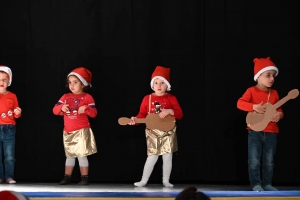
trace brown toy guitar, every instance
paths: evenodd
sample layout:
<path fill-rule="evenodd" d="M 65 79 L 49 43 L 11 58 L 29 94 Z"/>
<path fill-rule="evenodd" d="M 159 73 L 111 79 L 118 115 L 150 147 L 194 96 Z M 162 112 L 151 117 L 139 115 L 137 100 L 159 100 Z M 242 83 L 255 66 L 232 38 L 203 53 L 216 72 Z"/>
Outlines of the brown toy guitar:
<path fill-rule="evenodd" d="M 148 114 L 146 118 L 136 118 L 135 122 L 138 123 L 146 123 L 147 128 L 152 129 L 158 129 L 164 131 L 168 131 L 174 128 L 175 124 L 176 121 L 174 117 L 170 115 L 167 116 L 162 119 L 159 116 L 159 114 Z M 131 119 L 126 117 L 122 117 L 118 119 L 118 123 L 121 125 L 128 125 L 128 124 L 131 120 Z"/>
<path fill-rule="evenodd" d="M 279 101 L 273 105 L 270 103 L 267 104 L 265 113 L 261 114 L 254 111 L 247 114 L 246 121 L 248 127 L 255 131 L 261 131 L 265 129 L 270 121 L 271 121 L 271 117 L 277 112 L 276 109 L 278 108 L 288 101 L 288 100 L 296 98 L 299 94 L 299 93 L 298 89 L 294 89 L 290 91 L 287 96 L 286 96 Z"/>

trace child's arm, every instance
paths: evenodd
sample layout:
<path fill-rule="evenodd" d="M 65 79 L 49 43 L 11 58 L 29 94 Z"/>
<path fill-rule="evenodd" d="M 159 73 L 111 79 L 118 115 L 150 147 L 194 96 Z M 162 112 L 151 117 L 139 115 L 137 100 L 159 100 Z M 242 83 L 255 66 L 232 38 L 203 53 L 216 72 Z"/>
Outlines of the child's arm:
<path fill-rule="evenodd" d="M 170 95 L 169 99 L 172 106 L 172 109 L 165 109 L 170 111 L 166 111 L 171 115 L 172 115 L 177 119 L 179 120 L 182 119 L 183 115 L 183 113 L 178 101 L 176 97 L 172 95 Z M 165 110 L 164 108 L 163 110 Z"/>
<path fill-rule="evenodd" d="M 142 103 L 141 103 L 139 112 L 137 116 L 135 117 L 138 118 L 146 118 L 147 114 L 148 116 L 149 105 L 148 105 L 149 103 L 149 99 L 150 95 L 148 95 L 144 97 Z"/>
<path fill-rule="evenodd" d="M 140 106 L 140 109 L 138 115 L 135 117 L 131 117 L 131 121 L 127 124 L 132 125 L 137 125 L 139 124 L 135 123 L 135 118 L 146 118 L 146 117 L 148 114 L 149 104 L 148 106 L 149 102 L 149 99 L 150 95 L 144 97 Z"/>
<path fill-rule="evenodd" d="M 22 111 L 20 107 L 19 106 L 18 101 L 16 96 L 15 95 L 14 104 L 14 111 L 13 112 L 14 118 L 18 118 L 21 117 L 21 113 Z"/>
<path fill-rule="evenodd" d="M 282 112 L 278 112 L 272 116 L 271 121 L 273 122 L 277 122 L 281 119 L 283 118 L 283 113 Z"/>
<path fill-rule="evenodd" d="M 248 88 L 241 98 L 238 99 L 237 104 L 237 108 L 239 108 L 241 110 L 249 112 L 255 111 L 259 113 L 264 113 L 266 105 L 262 102 L 258 104 L 255 104 L 251 103 L 252 97 L 251 92 Z"/>
<path fill-rule="evenodd" d="M 250 103 L 252 97 L 251 92 L 248 88 L 241 98 L 238 99 L 237 104 L 237 108 L 241 110 L 249 112 L 253 111 L 253 103 Z"/>
<path fill-rule="evenodd" d="M 60 115 L 63 116 L 64 114 L 64 110 L 65 112 L 68 106 L 65 102 L 65 95 L 63 95 L 60 99 L 55 105 L 53 109 L 53 113 L 56 115 Z"/>
<path fill-rule="evenodd" d="M 88 105 L 84 105 L 79 108 L 78 111 L 79 114 L 84 113 L 88 115 L 90 117 L 95 118 L 97 115 L 97 111 L 93 97 L 91 95 L 87 95 L 86 97 L 88 102 Z"/>

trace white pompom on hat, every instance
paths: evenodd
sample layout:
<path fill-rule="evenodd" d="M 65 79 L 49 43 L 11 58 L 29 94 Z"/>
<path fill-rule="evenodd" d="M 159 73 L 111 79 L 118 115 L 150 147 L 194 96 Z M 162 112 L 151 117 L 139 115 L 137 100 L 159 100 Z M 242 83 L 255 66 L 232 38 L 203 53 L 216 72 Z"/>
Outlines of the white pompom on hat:
<path fill-rule="evenodd" d="M 162 80 L 166 83 L 168 87 L 167 86 L 167 91 L 170 91 L 171 90 L 170 79 L 170 68 L 166 68 L 162 66 L 156 66 L 156 67 L 152 75 L 150 85 L 153 90 L 153 83 L 156 78 L 158 78 Z"/>
<path fill-rule="evenodd" d="M 85 86 L 91 85 L 89 86 L 92 87 L 91 82 L 92 77 L 92 73 L 87 69 L 83 67 L 81 67 L 74 69 L 70 74 L 69 72 L 68 77 L 72 75 L 76 76 Z"/>
<path fill-rule="evenodd" d="M 2 71 L 8 74 L 9 81 L 8 86 L 10 86 L 12 82 L 12 72 L 10 68 L 6 66 L 2 65 L 0 65 L 0 71 Z"/>
<path fill-rule="evenodd" d="M 3 200 L 28 200 L 28 198 L 24 195 L 21 193 L 13 191 L 4 190 L 0 192 L 0 199 Z"/>
<path fill-rule="evenodd" d="M 274 76 L 277 76 L 279 72 L 278 68 L 275 65 L 270 59 L 270 57 L 266 57 L 268 58 L 256 58 L 253 60 L 254 64 L 254 81 L 257 81 L 257 78 L 264 72 L 268 70 L 274 70 L 276 71 L 276 75 Z"/>

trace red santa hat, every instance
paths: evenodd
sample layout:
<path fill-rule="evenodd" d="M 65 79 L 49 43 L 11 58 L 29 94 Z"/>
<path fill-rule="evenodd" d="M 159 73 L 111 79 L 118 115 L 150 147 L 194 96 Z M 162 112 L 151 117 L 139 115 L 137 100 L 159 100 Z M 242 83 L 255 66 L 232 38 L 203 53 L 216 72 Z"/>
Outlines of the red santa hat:
<path fill-rule="evenodd" d="M 68 77 L 72 75 L 76 76 L 85 86 L 91 85 L 89 86 L 92 87 L 91 82 L 92 77 L 92 73 L 87 69 L 83 67 L 81 67 L 74 69 L 70 74 L 69 72 Z"/>
<path fill-rule="evenodd" d="M 3 200 L 28 200 L 28 198 L 22 194 L 18 192 L 10 191 L 3 190 L 5 191 L 1 191 L 0 194 L 0 199 Z"/>
<path fill-rule="evenodd" d="M 9 81 L 8 86 L 10 86 L 12 82 L 12 72 L 10 68 L 6 66 L 2 65 L 0 65 L 0 71 L 3 71 L 8 74 L 8 77 Z"/>
<path fill-rule="evenodd" d="M 275 76 L 277 76 L 279 72 L 278 68 L 275 65 L 270 59 L 270 57 L 266 57 L 268 58 L 256 58 L 252 61 L 254 61 L 254 81 L 256 81 L 259 76 L 264 72 L 268 70 L 275 70 L 276 72 Z"/>
<path fill-rule="evenodd" d="M 157 66 L 152 75 L 150 85 L 153 90 L 153 84 L 154 80 L 158 78 L 162 80 L 166 83 L 168 87 L 167 86 L 167 91 L 170 91 L 171 90 L 170 79 L 170 68 L 166 68 L 162 66 Z"/>

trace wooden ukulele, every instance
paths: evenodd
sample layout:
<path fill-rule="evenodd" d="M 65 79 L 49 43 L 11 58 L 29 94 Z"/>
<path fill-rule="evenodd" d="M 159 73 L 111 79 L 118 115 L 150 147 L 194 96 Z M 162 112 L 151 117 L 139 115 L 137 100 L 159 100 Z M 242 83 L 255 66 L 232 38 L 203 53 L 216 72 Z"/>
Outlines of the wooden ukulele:
<path fill-rule="evenodd" d="M 146 123 L 146 127 L 153 130 L 154 129 L 158 129 L 164 131 L 169 131 L 173 129 L 176 121 L 174 117 L 170 115 L 168 115 L 162 119 L 159 116 L 159 114 L 148 114 L 146 118 L 136 118 L 135 122 L 138 123 Z M 126 117 L 122 117 L 118 119 L 118 123 L 121 125 L 128 125 L 128 124 L 131 120 L 131 119 Z"/>
<path fill-rule="evenodd" d="M 299 93 L 298 89 L 294 89 L 290 91 L 287 96 L 286 96 L 279 101 L 273 105 L 270 103 L 267 104 L 265 113 L 261 114 L 256 112 L 257 111 L 250 112 L 247 114 L 246 119 L 247 126 L 251 128 L 252 130 L 257 131 L 261 131 L 265 129 L 270 121 L 271 121 L 271 117 L 277 112 L 276 109 L 278 108 L 288 101 L 288 100 L 296 98 L 299 94 Z"/>

